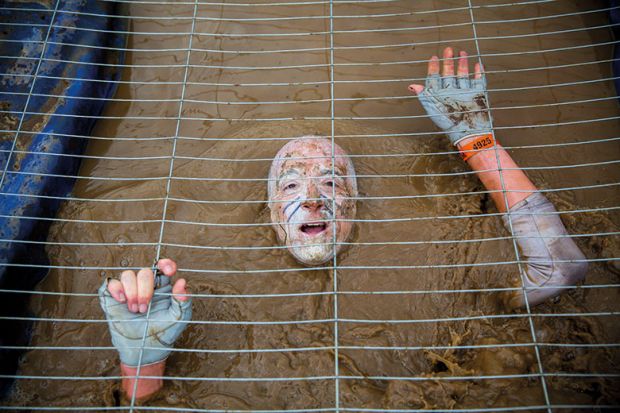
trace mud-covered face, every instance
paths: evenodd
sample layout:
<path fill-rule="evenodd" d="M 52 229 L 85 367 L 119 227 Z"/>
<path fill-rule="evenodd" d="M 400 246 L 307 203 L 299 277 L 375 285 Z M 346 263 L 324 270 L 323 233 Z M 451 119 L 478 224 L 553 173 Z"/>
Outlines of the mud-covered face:
<path fill-rule="evenodd" d="M 308 265 L 317 265 L 328 262 L 341 247 L 333 242 L 340 243 L 346 241 L 351 232 L 353 223 L 341 219 L 354 219 L 356 211 L 355 200 L 349 198 L 358 195 L 353 166 L 346 152 L 336 144 L 333 158 L 331 141 L 325 138 L 311 137 L 304 137 L 289 142 L 279 151 L 271 166 L 269 186 L 269 205 L 271 212 L 271 218 L 281 243 L 285 244 L 298 261 Z M 332 162 L 335 158 L 335 164 L 332 169 Z"/>

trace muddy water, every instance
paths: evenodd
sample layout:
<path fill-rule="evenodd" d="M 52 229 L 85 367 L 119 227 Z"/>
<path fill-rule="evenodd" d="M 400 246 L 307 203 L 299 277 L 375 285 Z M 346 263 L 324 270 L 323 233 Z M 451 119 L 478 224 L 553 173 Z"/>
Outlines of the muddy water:
<path fill-rule="evenodd" d="M 234 21 L 242 18 L 329 15 L 329 5 L 241 7 L 200 5 L 196 16 L 230 20 L 197 20 L 185 90 L 182 86 L 186 51 L 188 37 L 169 33 L 191 31 L 192 5 L 131 4 L 132 31 L 122 86 L 92 134 L 102 139 L 91 140 L 73 196 L 80 199 L 66 203 L 50 236 L 53 265 L 104 268 L 53 270 L 38 289 L 45 292 L 91 294 L 117 268 L 151 266 L 164 217 L 162 256 L 176 258 L 194 293 L 208 295 L 194 298 L 194 320 L 229 322 L 192 324 L 177 343 L 178 348 L 205 351 L 175 352 L 168 361 L 167 375 L 197 380 L 168 380 L 163 391 L 147 405 L 207 409 L 329 409 L 335 405 L 335 382 L 329 379 L 227 382 L 226 378 L 297 378 L 334 375 L 337 340 L 340 406 L 349 408 L 402 409 L 492 408 L 545 404 L 529 319 L 504 307 L 502 293 L 453 291 L 516 286 L 519 271 L 515 264 L 467 265 L 515 260 L 514 249 L 508 239 L 478 241 L 508 235 L 479 182 L 468 171 L 428 119 L 422 117 L 422 108 L 406 91 L 407 79 L 424 77 L 426 59 L 448 44 L 476 53 L 469 10 L 399 16 L 333 19 L 335 31 L 405 28 L 413 30 L 334 34 L 334 93 L 335 101 L 334 139 L 352 154 L 359 178 L 358 219 L 350 245 L 337 257 L 338 270 L 304 269 L 277 245 L 266 214 L 266 178 L 271 158 L 288 138 L 309 134 L 330 135 L 330 35 L 262 36 L 256 35 L 329 31 L 329 19 Z M 605 12 L 542 18 L 604 7 L 604 3 L 582 1 L 474 9 L 475 21 L 526 19 L 508 24 L 476 24 L 476 32 L 487 70 L 497 136 L 534 181 L 563 212 L 563 221 L 591 262 L 586 286 L 618 284 L 619 271 L 606 260 L 620 254 L 617 236 L 596 234 L 619 231 L 618 211 L 577 212 L 620 205 L 617 187 L 603 185 L 619 181 L 618 164 L 543 169 L 547 167 L 615 161 L 620 155 L 617 141 L 552 146 L 618 137 L 620 130 L 618 116 L 609 63 L 593 63 L 611 58 L 611 46 L 573 47 L 611 41 L 608 29 L 580 29 L 608 24 Z M 618 404 L 619 380 L 599 375 L 619 373 L 620 353 L 616 348 L 586 346 L 620 342 L 617 316 L 595 314 L 620 311 L 617 287 L 572 289 L 558 299 L 535 308 L 532 323 L 539 349 L 550 400 L 552 404 Z M 118 359 L 114 351 L 88 349 L 110 344 L 105 323 L 55 320 L 36 323 L 33 346 L 82 347 L 74 350 L 32 350 L 21 359 L 20 375 L 98 378 L 85 380 L 22 379 L 17 382 L 9 403 L 32 406 L 113 406 L 127 403 L 118 396 Z M 95 296 L 35 295 L 30 304 L 36 317 L 98 321 L 103 319 Z M 335 16 L 400 13 L 467 7 L 466 0 L 334 4 Z M 230 297 L 236 295 L 332 292 L 337 275 L 338 336 L 332 323 L 319 321 L 336 316 L 333 295 L 269 297 Z M 308 48 L 304 53 L 223 53 L 217 50 L 255 51 Z M 443 377 L 521 375 L 515 378 L 447 380 Z M 173 150 L 175 155 L 167 209 L 163 203 Z M 212 350 L 285 349 L 277 352 L 208 352 Z M 422 349 L 369 350 L 359 347 L 427 347 Z M 452 345 L 488 347 L 473 349 L 427 348 Z M 289 321 L 282 324 L 249 324 L 245 321 Z M 578 373 L 586 377 L 557 377 L 552 373 Z M 416 46 L 370 47 L 416 42 Z M 411 62 L 407 63 L 360 65 L 354 63 Z M 260 83 L 296 83 L 263 87 Z M 290 348 L 326 348 L 294 352 Z M 164 16 L 187 17 L 175 20 L 157 19 Z M 394 241 L 409 241 L 409 245 L 389 245 Z M 116 158 L 161 157 L 147 160 Z M 305 68 L 269 68 L 301 65 Z M 389 295 L 368 292 L 400 292 Z"/>

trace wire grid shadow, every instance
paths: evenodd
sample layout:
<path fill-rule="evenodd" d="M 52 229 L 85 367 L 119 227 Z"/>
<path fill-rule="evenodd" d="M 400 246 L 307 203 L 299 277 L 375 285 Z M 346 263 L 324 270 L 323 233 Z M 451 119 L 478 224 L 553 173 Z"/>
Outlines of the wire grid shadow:
<path fill-rule="evenodd" d="M 119 4 L 119 19 L 128 19 L 126 55 L 118 91 L 98 118 L 82 162 L 73 193 L 67 197 L 45 244 L 50 260 L 50 273 L 30 297 L 32 339 L 21 359 L 13 387 L 0 410 L 57 411 L 303 412 L 532 411 L 569 412 L 618 409 L 620 399 L 618 301 L 620 135 L 618 104 L 611 67 L 614 41 L 607 2 L 471 0 L 264 1 L 107 1 Z M 447 46 L 470 52 L 470 61 L 485 63 L 495 135 L 554 205 L 591 266 L 585 283 L 549 302 L 526 310 L 508 310 L 504 304 L 506 295 L 519 289 L 519 254 L 482 185 L 436 129 L 406 85 L 425 80 L 427 59 Z M 352 154 L 360 187 L 354 233 L 334 261 L 319 267 L 302 267 L 277 243 L 266 206 L 268 169 L 274 155 L 287 140 L 310 133 L 329 137 Z M 149 268 L 160 256 L 176 259 L 194 297 L 194 317 L 167 363 L 165 388 L 145 404 L 120 397 L 118 360 L 95 294 L 101 282 L 125 269 Z M 20 140 L 35 132 L 26 124 L 18 132 L 2 124 L 4 134 Z M 2 319 L 18 321 L 24 317 L 7 315 Z M 18 118 L 26 113 L 2 112 Z"/>

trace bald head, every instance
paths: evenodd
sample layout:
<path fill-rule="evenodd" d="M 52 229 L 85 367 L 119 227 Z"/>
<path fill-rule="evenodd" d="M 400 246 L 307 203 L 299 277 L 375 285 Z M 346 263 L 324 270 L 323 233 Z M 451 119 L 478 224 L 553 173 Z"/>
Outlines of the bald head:
<path fill-rule="evenodd" d="M 278 176 L 277 171 L 281 170 L 284 163 L 295 159 L 305 161 L 312 159 L 327 161 L 331 164 L 332 158 L 335 158 L 336 164 L 343 166 L 346 173 L 347 184 L 350 188 L 353 196 L 357 196 L 357 185 L 353 163 L 345 150 L 337 144 L 333 143 L 333 157 L 332 155 L 332 141 L 328 138 L 311 135 L 307 135 L 287 142 L 278 152 L 275 156 L 270 169 L 268 187 L 269 200 L 275 192 Z"/>
<path fill-rule="evenodd" d="M 315 136 L 305 136 L 290 141 L 279 150 L 274 159 L 270 168 L 268 185 L 269 205 L 273 226 L 281 243 L 285 244 L 298 261 L 308 265 L 317 265 L 327 262 L 340 248 L 339 243 L 346 241 L 351 231 L 353 223 L 345 220 L 352 220 L 355 216 L 356 208 L 354 199 L 357 195 L 357 186 L 354 167 L 347 153 L 329 139 Z"/>

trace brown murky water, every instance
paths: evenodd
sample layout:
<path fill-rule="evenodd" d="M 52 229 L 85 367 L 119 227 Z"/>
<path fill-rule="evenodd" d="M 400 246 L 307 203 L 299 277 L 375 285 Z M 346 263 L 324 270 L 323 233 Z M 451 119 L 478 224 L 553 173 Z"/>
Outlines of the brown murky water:
<path fill-rule="evenodd" d="M 135 34 L 131 36 L 123 80 L 142 83 L 124 83 L 105 113 L 92 135 L 110 139 L 92 140 L 73 195 L 84 200 L 66 202 L 49 241 L 85 244 L 49 247 L 55 266 L 140 267 L 152 265 L 164 213 L 162 200 L 116 202 L 111 200 L 164 197 L 173 147 L 176 155 L 163 235 L 162 256 L 176 258 L 194 293 L 214 295 L 194 298 L 194 320 L 230 322 L 191 324 L 176 346 L 205 352 L 175 352 L 168 361 L 168 376 L 219 380 L 168 380 L 163 391 L 147 405 L 204 409 L 331 409 L 335 404 L 335 382 L 331 379 L 229 382 L 225 378 L 298 378 L 334 375 L 334 342 L 338 341 L 339 405 L 346 408 L 403 409 L 491 408 L 545 405 L 529 322 L 522 312 L 505 309 L 499 292 L 459 292 L 449 291 L 514 286 L 519 275 L 516 264 L 462 266 L 515 260 L 511 240 L 476 241 L 508 235 L 481 185 L 458 158 L 427 118 L 390 118 L 424 114 L 417 101 L 407 94 L 408 79 L 425 77 L 425 59 L 449 45 L 476 53 L 467 0 L 334 4 L 334 16 L 355 16 L 462 8 L 458 10 L 391 17 L 334 18 L 334 31 L 410 28 L 414 29 L 334 34 L 334 93 L 335 101 L 335 140 L 352 154 L 359 177 L 358 219 L 351 244 L 338 258 L 338 337 L 333 323 L 319 321 L 334 317 L 333 295 L 240 298 L 220 295 L 333 292 L 332 270 L 303 270 L 276 242 L 266 211 L 266 178 L 271 158 L 286 139 L 310 133 L 330 136 L 330 36 L 326 34 L 267 37 L 208 36 L 204 33 L 235 34 L 329 32 L 329 19 L 274 20 L 286 16 L 329 16 L 329 4 L 257 7 L 200 5 L 197 16 L 226 19 L 275 18 L 270 21 L 198 20 L 194 36 L 176 148 L 172 139 L 151 140 L 175 135 L 186 51 L 142 51 L 138 49 L 186 49 L 188 36 Z M 619 231 L 618 210 L 574 211 L 618 207 L 620 198 L 615 185 L 581 190 L 569 188 L 614 183 L 620 178 L 619 164 L 540 169 L 546 167 L 608 162 L 620 159 L 618 141 L 540 147 L 619 137 L 618 110 L 609 62 L 611 51 L 609 29 L 581 29 L 609 24 L 605 12 L 542 18 L 605 7 L 602 1 L 559 2 L 473 9 L 475 22 L 520 19 L 525 21 L 475 25 L 487 71 L 497 135 L 533 180 L 563 212 L 562 219 L 591 262 L 586 286 L 617 284 L 620 272 L 605 260 L 620 255 L 617 235 L 591 235 Z M 620 354 L 617 348 L 587 345 L 620 343 L 618 287 L 572 289 L 555 301 L 535 308 L 533 321 L 550 398 L 552 405 L 612 405 L 620 402 L 620 379 L 601 375 L 619 374 Z M 19 374 L 31 376 L 88 376 L 88 380 L 19 379 L 8 403 L 31 406 L 115 406 L 118 396 L 118 361 L 115 351 L 87 349 L 110 344 L 105 323 L 56 320 L 36 323 L 33 346 L 80 346 L 79 350 L 32 350 L 23 357 Z M 192 5 L 133 4 L 128 8 L 132 18 L 131 30 L 138 32 L 191 32 Z M 35 316 L 79 320 L 102 320 L 96 296 L 36 295 L 30 305 Z M 40 291 L 93 294 L 103 280 L 117 270 L 53 270 L 39 287 Z M 486 348 L 381 350 L 352 348 L 362 346 L 452 346 L 490 345 Z M 216 50 L 277 50 L 302 48 L 310 51 L 273 53 L 221 53 Z M 443 380 L 447 377 L 521 375 L 514 378 Z M 209 352 L 209 350 L 290 349 L 276 352 Z M 250 325 L 246 321 L 303 321 L 318 322 Z M 305 68 L 250 70 L 242 67 L 300 66 Z M 158 157 L 163 159 L 117 161 L 114 157 Z M 498 1 L 474 1 L 474 6 L 503 4 Z M 371 47 L 415 42 L 416 46 Z M 188 17 L 183 20 L 163 20 L 157 16 Z M 410 62 L 414 63 L 359 65 L 355 63 Z M 389 245 L 393 241 L 421 242 L 408 245 Z M 247 85 L 280 82 L 294 85 Z M 112 246 L 94 246 L 87 243 L 116 243 Z M 136 178 L 132 180 L 105 180 L 100 178 Z M 151 220 L 124 224 L 120 220 Z M 389 291 L 401 294 L 368 294 Z"/>

